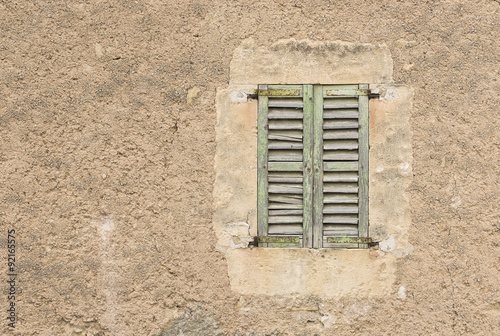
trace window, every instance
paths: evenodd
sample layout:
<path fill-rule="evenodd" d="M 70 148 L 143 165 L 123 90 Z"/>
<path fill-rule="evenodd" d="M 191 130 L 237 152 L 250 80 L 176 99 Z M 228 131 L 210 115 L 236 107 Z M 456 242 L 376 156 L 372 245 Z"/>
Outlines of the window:
<path fill-rule="evenodd" d="M 261 247 L 348 248 L 366 248 L 370 242 L 368 235 L 368 94 L 368 84 L 351 85 L 259 85 L 258 93 L 258 231 L 257 244 Z"/>

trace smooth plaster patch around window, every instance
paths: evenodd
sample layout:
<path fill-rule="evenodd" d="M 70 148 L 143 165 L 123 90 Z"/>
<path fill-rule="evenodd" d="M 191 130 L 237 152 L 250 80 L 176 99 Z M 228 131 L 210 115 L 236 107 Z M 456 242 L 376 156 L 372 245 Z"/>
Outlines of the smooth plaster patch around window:
<path fill-rule="evenodd" d="M 407 234 L 411 219 L 407 189 L 412 180 L 412 161 L 410 119 L 412 93 L 410 88 L 392 83 L 392 59 L 388 49 L 383 45 L 360 44 L 343 42 L 328 42 L 296 41 L 292 39 L 277 42 L 269 46 L 259 46 L 252 40 L 246 40 L 235 50 L 230 71 L 230 86 L 217 91 L 217 109 L 214 199 L 214 227 L 217 239 L 217 247 L 227 258 L 231 289 L 241 294 L 252 295 L 315 295 L 327 297 L 355 296 L 359 297 L 386 296 L 398 290 L 394 285 L 398 257 L 404 257 L 413 250 Z M 257 102 L 246 98 L 255 89 L 257 84 L 347 84 L 369 83 L 371 89 L 380 93 L 380 99 L 370 101 L 370 235 L 375 241 L 391 241 L 391 249 L 343 250 L 328 250 L 248 248 L 248 242 L 256 235 L 257 179 L 256 159 L 257 155 Z"/>

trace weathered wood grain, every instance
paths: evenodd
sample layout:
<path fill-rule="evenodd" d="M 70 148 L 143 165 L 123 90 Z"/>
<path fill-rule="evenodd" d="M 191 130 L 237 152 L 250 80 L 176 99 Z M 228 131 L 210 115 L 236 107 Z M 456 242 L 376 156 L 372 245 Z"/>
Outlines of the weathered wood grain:
<path fill-rule="evenodd" d="M 325 204 L 339 204 L 354 203 L 358 203 L 358 196 L 356 195 L 333 195 L 329 194 L 331 195 L 324 195 L 323 202 Z"/>
<path fill-rule="evenodd" d="M 323 211 L 324 214 L 358 214 L 359 210 L 357 206 L 338 206 L 326 205 L 328 206 L 324 206 Z"/>
<path fill-rule="evenodd" d="M 268 227 L 268 181 L 267 177 L 268 165 L 267 161 L 268 157 L 268 148 L 267 144 L 268 138 L 267 129 L 268 117 L 267 119 L 268 103 L 268 97 L 264 96 L 259 96 L 258 101 L 258 108 L 257 125 L 258 129 L 257 158 L 257 228 L 258 236 L 266 236 Z"/>
<path fill-rule="evenodd" d="M 326 130 L 323 134 L 323 139 L 327 140 L 330 139 L 340 139 L 338 140 L 345 139 L 358 139 L 359 135 L 357 130 Z"/>
<path fill-rule="evenodd" d="M 304 166 L 303 175 L 303 195 L 304 199 L 303 208 L 304 212 L 303 221 L 303 247 L 308 248 L 313 248 L 313 223 L 312 219 L 313 209 L 313 177 L 313 133 L 314 129 L 313 120 L 313 112 L 314 108 L 313 99 L 314 89 L 312 85 L 304 85 L 303 92 L 303 111 L 304 115 L 303 124 L 304 122 L 303 157 Z"/>
<path fill-rule="evenodd" d="M 270 162 L 269 161 L 268 166 L 269 171 L 302 171 L 303 169 L 303 163 L 301 162 Z"/>
<path fill-rule="evenodd" d="M 359 157 L 359 206 L 359 237 L 368 237 L 369 205 L 369 194 L 368 190 L 369 182 L 369 107 L 369 101 L 367 96 L 359 96 L 359 109 L 360 113 L 359 120 L 360 125 L 359 134 Z M 368 89 L 368 84 L 360 84 L 359 89 Z M 360 244 L 359 248 L 367 248 L 367 244 Z"/>
<path fill-rule="evenodd" d="M 342 153 L 328 152 L 323 155 L 323 160 L 328 161 L 357 161 L 359 157 L 357 153 L 350 154 Z"/>
<path fill-rule="evenodd" d="M 358 171 L 358 162 L 324 162 L 324 171 Z"/>
<path fill-rule="evenodd" d="M 313 120 L 314 124 L 313 147 L 313 168 L 314 172 L 313 193 L 313 248 L 323 248 L 323 166 L 323 138 L 322 134 L 323 118 L 324 113 L 323 108 L 323 89 L 321 85 L 316 85 L 314 88 L 314 101 Z"/>

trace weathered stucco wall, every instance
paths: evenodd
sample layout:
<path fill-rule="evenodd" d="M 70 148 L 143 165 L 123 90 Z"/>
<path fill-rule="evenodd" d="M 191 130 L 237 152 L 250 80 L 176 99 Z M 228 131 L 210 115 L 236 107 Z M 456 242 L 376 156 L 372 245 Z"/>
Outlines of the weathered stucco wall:
<path fill-rule="evenodd" d="M 246 98 L 246 93 L 251 92 L 255 85 L 231 85 L 226 89 L 217 91 L 217 112 L 214 198 L 215 202 L 214 226 L 218 239 L 218 248 L 226 254 L 231 287 L 234 291 L 247 295 L 258 294 L 273 295 L 312 294 L 324 297 L 363 296 L 388 296 L 393 289 L 397 267 L 395 257 L 406 257 L 412 248 L 408 241 L 408 229 L 411 223 L 408 188 L 412 179 L 411 133 L 409 119 L 411 112 L 411 91 L 403 86 L 395 87 L 391 82 L 393 64 L 387 47 L 342 42 L 280 41 L 268 47 L 256 46 L 254 41 L 248 40 L 236 49 L 231 65 L 230 78 L 235 82 L 293 84 L 298 82 L 327 84 L 350 83 L 386 83 L 371 86 L 380 93 L 380 99 L 371 103 L 370 118 L 370 236 L 380 243 L 380 249 L 354 251 L 336 250 L 310 251 L 306 249 L 248 249 L 248 243 L 257 232 L 256 221 L 257 182 L 256 177 L 257 140 L 256 127 L 256 102 Z M 322 82 L 330 78 L 335 82 Z"/>
<path fill-rule="evenodd" d="M 498 101 L 499 27 L 499 2 L 492 0 L 401 1 L 397 0 L 361 1 L 150 0 L 42 1 L 0 1 L 0 231 L 0 335 L 77 336 L 205 336 L 500 335 L 500 234 L 498 169 L 500 165 Z M 310 72 L 292 72 L 298 77 L 283 77 L 289 67 L 319 66 L 324 49 L 313 47 L 329 41 L 344 41 L 365 47 L 325 47 L 323 53 L 359 52 L 359 58 L 331 58 L 320 82 L 338 82 L 356 74 L 352 72 L 324 78 L 335 72 L 339 63 L 367 75 L 365 62 L 378 71 L 375 78 L 350 78 L 396 89 L 401 100 L 387 90 L 387 100 L 372 101 L 372 122 L 388 132 L 370 140 L 386 164 L 372 166 L 372 192 L 388 179 L 395 178 L 391 192 L 405 191 L 410 213 L 395 213 L 399 221 L 386 224 L 382 213 L 397 211 L 381 199 L 372 210 L 372 233 L 386 242 L 374 261 L 394 259 L 397 266 L 375 271 L 392 277 L 382 295 L 358 293 L 327 297 L 313 291 L 283 295 L 239 294 L 228 270 L 237 270 L 236 255 L 255 261 L 268 251 L 234 249 L 231 244 L 232 236 L 246 235 L 256 217 L 248 203 L 254 174 L 249 165 L 239 164 L 239 190 L 213 190 L 224 179 L 213 169 L 223 164 L 216 145 L 224 119 L 217 118 L 217 105 L 227 104 L 241 130 L 234 144 L 252 151 L 254 104 L 237 103 L 223 97 L 244 84 L 258 84 L 264 78 L 254 78 L 268 66 L 280 82 L 306 79 Z M 17 323 L 14 331 L 7 326 L 7 234 L 8 229 L 16 229 Z M 230 228 L 214 226 L 214 204 L 232 206 Z M 410 134 L 394 122 L 401 104 L 412 96 L 412 108 L 397 120 L 410 125 Z M 247 49 L 270 63 L 244 65 Z M 412 162 L 397 144 L 410 138 Z M 248 159 L 227 146 L 228 162 Z M 292 58 L 276 63 L 275 56 L 290 49 Z M 308 58 L 300 59 L 302 45 L 312 45 Z M 376 65 L 364 53 L 369 52 L 383 62 Z M 241 281 L 241 290 L 256 291 L 247 282 Z M 241 65 L 239 74 L 229 73 L 232 66 Z M 292 51 L 289 43 L 290 39 L 301 41 Z M 394 233 L 384 232 L 385 225 L 393 225 Z M 386 155 L 388 146 L 400 154 Z"/>

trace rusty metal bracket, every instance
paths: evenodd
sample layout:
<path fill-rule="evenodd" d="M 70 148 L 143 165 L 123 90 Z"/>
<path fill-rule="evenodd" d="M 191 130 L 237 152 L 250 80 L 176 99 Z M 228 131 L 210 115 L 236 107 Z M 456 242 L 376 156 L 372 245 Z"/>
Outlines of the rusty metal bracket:
<path fill-rule="evenodd" d="M 375 98 L 379 98 L 380 94 L 379 92 L 375 93 L 368 89 L 357 89 L 359 90 L 351 89 L 340 89 L 338 90 L 326 90 L 326 96 L 332 97 L 339 96 L 368 96 L 370 100 L 371 99 Z"/>
<path fill-rule="evenodd" d="M 266 90 L 256 89 L 253 94 L 248 95 L 249 98 L 258 98 L 258 96 L 273 96 L 292 97 L 299 97 L 301 94 L 301 90 L 292 90 L 278 89 L 274 89 Z"/>
<path fill-rule="evenodd" d="M 349 244 L 367 244 L 372 245 L 373 243 L 372 238 L 366 237 L 327 237 L 327 243 Z"/>
<path fill-rule="evenodd" d="M 326 90 L 326 96 L 365 96 L 369 94 L 369 90 L 365 89 L 333 89 L 331 90 Z"/>
<path fill-rule="evenodd" d="M 254 237 L 254 241 L 257 243 L 300 243 L 300 238 L 297 236 L 256 236 L 258 237 Z"/>
<path fill-rule="evenodd" d="M 380 93 L 379 92 L 375 93 L 370 90 L 368 90 L 368 98 L 371 99 L 378 99 L 380 97 Z"/>

